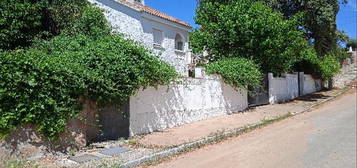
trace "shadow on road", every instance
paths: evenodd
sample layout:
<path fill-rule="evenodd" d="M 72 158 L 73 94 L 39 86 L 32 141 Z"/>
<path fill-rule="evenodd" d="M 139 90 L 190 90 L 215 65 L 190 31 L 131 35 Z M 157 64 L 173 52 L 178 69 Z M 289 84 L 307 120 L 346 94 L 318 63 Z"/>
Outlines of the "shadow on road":
<path fill-rule="evenodd" d="M 311 102 L 315 102 L 322 99 L 327 99 L 333 96 L 322 95 L 324 94 L 318 93 L 314 93 L 316 94 L 312 94 L 303 96 L 296 98 L 296 100 L 305 101 Z"/>

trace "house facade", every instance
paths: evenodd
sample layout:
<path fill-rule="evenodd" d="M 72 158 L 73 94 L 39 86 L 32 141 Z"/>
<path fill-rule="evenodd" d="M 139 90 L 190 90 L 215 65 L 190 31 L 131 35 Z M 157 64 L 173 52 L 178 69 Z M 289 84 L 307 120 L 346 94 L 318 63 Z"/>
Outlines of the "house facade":
<path fill-rule="evenodd" d="M 125 34 L 127 38 L 140 42 L 141 44 L 150 49 L 164 61 L 175 67 L 178 73 L 185 77 L 188 77 L 188 68 L 191 61 L 191 54 L 189 50 L 189 31 L 191 30 L 191 26 L 187 23 L 179 20 L 168 15 L 146 6 L 144 0 L 88 0 L 95 5 L 104 10 L 104 14 L 111 26 L 113 31 L 117 33 L 121 33 Z"/>
<path fill-rule="evenodd" d="M 195 70 L 195 78 L 191 78 L 189 74 L 189 68 L 192 64 L 193 60 L 189 47 L 189 33 L 192 28 L 189 24 L 146 6 L 144 0 L 87 0 L 102 9 L 107 20 L 115 33 L 122 33 L 128 38 L 139 42 L 159 56 L 164 61 L 175 67 L 176 71 L 182 76 L 188 78 L 180 78 L 178 82 L 173 82 L 167 86 L 159 86 L 156 88 L 149 87 L 144 90 L 139 90 L 136 94 L 131 96 L 127 103 L 121 107 L 115 105 L 101 110 L 98 114 L 101 127 L 101 135 L 98 137 L 95 131 L 92 136 L 87 132 L 87 139 L 96 141 L 143 134 L 166 129 L 193 122 L 207 119 L 211 117 L 230 114 L 247 109 L 247 92 L 243 89 L 234 88 L 225 84 L 219 75 L 209 76 L 204 75 L 203 70 L 199 76 L 199 71 Z M 87 130 L 95 130 L 92 127 Z M 89 114 L 86 118 L 91 118 Z"/>

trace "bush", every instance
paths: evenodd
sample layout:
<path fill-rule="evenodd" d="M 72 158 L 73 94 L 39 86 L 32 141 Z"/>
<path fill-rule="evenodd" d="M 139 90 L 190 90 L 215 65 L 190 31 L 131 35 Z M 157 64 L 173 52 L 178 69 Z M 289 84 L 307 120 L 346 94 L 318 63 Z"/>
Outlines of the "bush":
<path fill-rule="evenodd" d="M 331 55 L 327 55 L 323 57 L 321 61 L 319 61 L 318 67 L 318 71 L 321 75 L 322 78 L 328 80 L 328 79 L 332 79 L 340 70 L 341 67 L 339 62 L 337 60 L 335 56 Z"/>
<path fill-rule="evenodd" d="M 225 82 L 226 83 L 234 87 L 243 88 L 247 88 L 248 86 L 257 87 L 259 86 L 262 78 L 262 74 L 259 70 L 259 67 L 253 62 L 247 59 L 241 58 L 230 58 L 207 64 L 206 70 L 208 74 L 217 74 L 221 75 Z"/>
<path fill-rule="evenodd" d="M 109 35 L 93 38 L 86 36 L 78 36 L 74 37 L 60 36 L 56 37 L 50 41 L 44 41 L 36 45 L 33 49 L 27 50 L 18 50 L 10 52 L 2 52 L 0 56 L 0 129 L 1 133 L 7 133 L 19 125 L 28 123 L 37 125 L 37 129 L 47 136 L 53 138 L 63 131 L 68 119 L 76 116 L 81 106 L 79 99 L 81 97 L 99 102 L 100 104 L 111 103 L 119 103 L 135 93 L 135 91 L 143 87 L 154 86 L 161 84 L 166 84 L 177 77 L 176 71 L 170 66 L 160 61 L 155 57 L 151 55 L 149 51 L 132 41 L 125 40 L 121 35 Z"/>
<path fill-rule="evenodd" d="M 336 55 L 335 54 L 337 53 L 342 54 L 338 52 L 331 52 L 330 54 L 323 57 L 318 56 L 316 52 L 312 47 L 308 49 L 302 51 L 303 56 L 300 60 L 295 63 L 294 67 L 295 71 L 303 72 L 320 76 L 323 79 L 328 80 L 330 79 L 339 72 L 340 68 L 340 64 Z"/>
<path fill-rule="evenodd" d="M 50 59 L 44 52 L 35 50 L 31 51 L 20 50 L 13 52 L 3 52 L 0 56 L 0 130 L 1 134 L 7 134 L 13 129 L 20 125 L 29 123 L 37 125 L 38 130 L 47 136 L 54 137 L 57 133 L 62 132 L 66 124 L 66 119 L 74 117 L 79 108 L 78 103 L 78 97 L 85 89 L 84 79 L 80 75 L 77 69 L 81 68 L 78 64 L 76 69 L 76 65 L 69 61 L 54 57 Z M 44 59 L 42 62 L 40 59 Z"/>
<path fill-rule="evenodd" d="M 35 26 L 27 25 L 21 19 L 37 20 L 15 12 L 13 22 L 20 25 L 13 30 L 0 30 L 0 138 L 18 126 L 25 124 L 34 124 L 41 133 L 50 138 L 55 138 L 64 130 L 68 120 L 77 116 L 82 107 L 80 99 L 88 99 L 97 102 L 101 105 L 116 103 L 120 103 L 135 93 L 138 89 L 147 87 L 167 84 L 178 76 L 174 68 L 163 62 L 150 51 L 134 41 L 126 40 L 123 35 L 110 33 L 110 29 L 101 10 L 89 5 L 87 1 L 61 0 L 47 1 L 16 1 L 13 5 L 9 4 L 4 5 L 7 9 L 5 21 L 0 19 L 0 28 L 8 24 L 10 12 L 17 6 L 29 5 L 29 10 L 38 10 L 30 5 L 41 4 L 41 10 L 48 12 L 45 16 L 38 16 L 38 20 L 47 19 Z M 45 23 L 49 24 L 52 30 L 50 39 L 37 38 L 38 34 L 44 33 L 46 29 L 40 29 L 32 34 L 26 35 L 26 38 L 17 38 L 9 39 L 11 35 L 18 33 L 21 37 L 28 32 L 22 32 L 24 26 L 30 26 L 31 31 Z M 32 44 L 32 46 L 25 49 L 7 50 L 25 46 Z M 17 42 L 26 39 L 26 45 L 22 45 Z M 36 16 L 41 14 L 34 13 L 34 17 Z M 4 48 L 4 44 L 10 44 Z M 10 42 L 5 40 L 15 40 Z"/>

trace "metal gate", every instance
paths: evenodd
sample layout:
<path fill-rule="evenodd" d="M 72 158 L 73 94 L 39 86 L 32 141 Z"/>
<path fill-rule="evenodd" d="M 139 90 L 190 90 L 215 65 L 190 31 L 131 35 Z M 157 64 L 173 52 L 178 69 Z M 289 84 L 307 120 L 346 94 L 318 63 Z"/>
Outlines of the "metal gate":
<path fill-rule="evenodd" d="M 253 87 L 249 87 L 248 95 L 248 99 L 249 107 L 251 107 L 256 106 L 269 104 L 269 85 L 268 76 L 269 75 L 265 74 L 263 80 L 262 78 L 261 86 L 257 88 L 253 89 L 251 88 Z"/>

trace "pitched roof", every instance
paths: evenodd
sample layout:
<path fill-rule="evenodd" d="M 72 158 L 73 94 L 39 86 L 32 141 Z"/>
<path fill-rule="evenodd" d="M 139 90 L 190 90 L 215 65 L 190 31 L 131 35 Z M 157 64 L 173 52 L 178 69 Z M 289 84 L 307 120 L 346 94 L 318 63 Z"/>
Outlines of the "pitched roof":
<path fill-rule="evenodd" d="M 118 2 L 129 7 L 133 8 L 146 13 L 159 17 L 166 20 L 180 24 L 184 26 L 189 27 L 191 28 L 192 26 L 188 23 L 175 18 L 159 11 L 152 8 L 148 6 L 144 6 L 140 4 L 130 2 L 126 0 L 115 0 Z"/>

